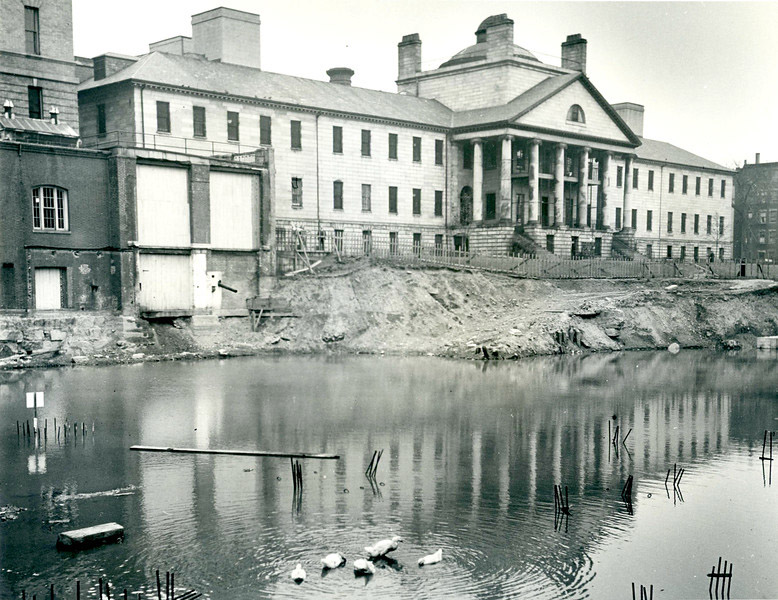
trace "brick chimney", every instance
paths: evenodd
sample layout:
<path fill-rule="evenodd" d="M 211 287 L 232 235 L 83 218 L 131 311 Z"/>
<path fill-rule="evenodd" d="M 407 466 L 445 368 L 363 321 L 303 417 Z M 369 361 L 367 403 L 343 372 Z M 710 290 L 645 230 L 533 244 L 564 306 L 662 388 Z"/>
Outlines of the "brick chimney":
<path fill-rule="evenodd" d="M 561 44 L 561 67 L 567 69 L 580 71 L 585 74 L 586 70 L 587 40 L 582 38 L 581 34 L 568 35 L 566 41 Z"/>
<path fill-rule="evenodd" d="M 355 72 L 351 69 L 346 67 L 336 67 L 325 71 L 330 78 L 330 83 L 332 83 L 349 86 L 352 85 L 351 79 Z"/>
<path fill-rule="evenodd" d="M 755 164 L 760 164 L 760 153 L 756 153 L 755 156 Z"/>
<path fill-rule="evenodd" d="M 639 104 L 628 102 L 614 104 L 610 105 L 638 137 L 643 137 L 644 115 L 644 106 Z"/>
<path fill-rule="evenodd" d="M 487 59 L 490 60 L 513 56 L 514 36 L 514 21 L 508 18 L 507 14 L 503 13 L 502 14 L 490 16 L 481 23 L 476 32 L 476 39 L 477 43 L 486 43 L 486 49 Z"/>
<path fill-rule="evenodd" d="M 402 40 L 398 45 L 398 81 L 415 76 L 421 69 L 421 47 L 422 43 L 418 33 L 405 35 Z"/>
<path fill-rule="evenodd" d="M 194 53 L 203 55 L 209 60 L 252 67 L 259 69 L 261 65 L 260 58 L 260 18 L 257 14 L 221 7 L 192 16 L 192 39 L 191 46 Z"/>

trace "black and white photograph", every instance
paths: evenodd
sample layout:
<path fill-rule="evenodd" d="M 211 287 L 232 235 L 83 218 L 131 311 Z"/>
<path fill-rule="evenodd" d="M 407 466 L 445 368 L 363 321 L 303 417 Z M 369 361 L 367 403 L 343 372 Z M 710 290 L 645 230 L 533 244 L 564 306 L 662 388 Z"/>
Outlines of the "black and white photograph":
<path fill-rule="evenodd" d="M 778 2 L 420 0 L 0 0 L 0 600 L 511 599 L 553 600 L 778 599 L 778 435 Z"/>

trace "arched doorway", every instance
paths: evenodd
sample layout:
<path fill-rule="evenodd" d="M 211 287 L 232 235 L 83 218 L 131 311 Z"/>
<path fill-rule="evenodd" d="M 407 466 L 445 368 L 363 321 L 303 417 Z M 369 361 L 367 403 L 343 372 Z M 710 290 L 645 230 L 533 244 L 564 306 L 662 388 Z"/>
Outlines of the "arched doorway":
<path fill-rule="evenodd" d="M 472 222 L 473 216 L 473 192 L 471 186 L 464 186 L 460 193 L 460 225 L 468 225 Z"/>

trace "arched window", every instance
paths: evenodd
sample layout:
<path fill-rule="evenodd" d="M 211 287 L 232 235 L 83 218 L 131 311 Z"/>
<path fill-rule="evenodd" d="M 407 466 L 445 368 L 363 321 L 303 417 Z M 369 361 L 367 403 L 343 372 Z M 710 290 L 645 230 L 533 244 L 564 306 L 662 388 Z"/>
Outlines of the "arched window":
<path fill-rule="evenodd" d="M 460 195 L 460 225 L 467 225 L 472 222 L 473 214 L 473 192 L 471 186 L 466 186 L 462 188 Z"/>
<path fill-rule="evenodd" d="M 33 229 L 41 231 L 65 231 L 69 230 L 68 201 L 67 190 L 53 186 L 41 186 L 32 189 L 32 203 Z"/>
<path fill-rule="evenodd" d="M 575 122 L 580 123 L 585 123 L 585 117 L 583 109 L 577 104 L 573 104 L 569 109 L 567 115 L 567 121 Z"/>

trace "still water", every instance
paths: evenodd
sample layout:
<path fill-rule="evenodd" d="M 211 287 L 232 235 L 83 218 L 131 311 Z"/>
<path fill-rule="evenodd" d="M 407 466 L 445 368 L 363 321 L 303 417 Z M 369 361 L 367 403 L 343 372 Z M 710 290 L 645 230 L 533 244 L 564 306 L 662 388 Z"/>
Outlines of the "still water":
<path fill-rule="evenodd" d="M 113 598 L 124 589 L 147 600 L 156 596 L 155 570 L 166 571 L 174 571 L 179 594 L 193 588 L 213 599 L 328 597 L 413 598 L 631 598 L 631 585 L 653 585 L 656 598 L 708 598 L 709 572 L 720 556 L 733 563 L 732 597 L 778 598 L 778 484 L 760 459 L 764 431 L 778 425 L 778 362 L 687 351 L 680 355 L 635 353 L 491 363 L 420 358 L 338 357 L 285 357 L 0 373 L 0 502 L 28 509 L 16 520 L 0 523 L 0 598 L 44 597 L 53 582 L 58 597 L 75 598 L 75 580 L 81 580 L 83 598 L 96 597 L 99 576 L 111 584 Z M 304 492 L 296 503 L 288 459 L 139 453 L 128 451 L 133 444 L 339 453 L 339 461 L 303 460 Z M 112 520 L 126 527 L 126 541 L 75 554 L 55 550 L 57 533 Z M 49 439 L 39 447 L 16 435 L 16 421 L 31 418 L 23 393 L 45 389 Z M 371 578 L 355 578 L 350 566 L 368 544 L 394 534 L 405 538 L 390 562 L 382 562 Z M 570 517 L 555 522 L 553 485 L 569 487 Z M 323 574 L 318 559 L 337 550 L 349 559 L 347 567 Z M 678 495 L 665 487 L 666 472 L 675 464 L 686 469 Z M 52 424 L 78 421 L 79 434 L 57 441 Z M 363 473 L 376 449 L 384 451 L 373 487 Z M 417 559 L 442 547 L 443 562 L 419 569 Z M 297 561 L 309 572 L 301 587 L 288 576 Z M 631 508 L 619 496 L 629 475 L 634 477 Z M 609 444 L 609 426 L 623 437 L 632 429 L 624 444 Z M 90 425 L 85 438 L 80 432 L 82 420 Z"/>

